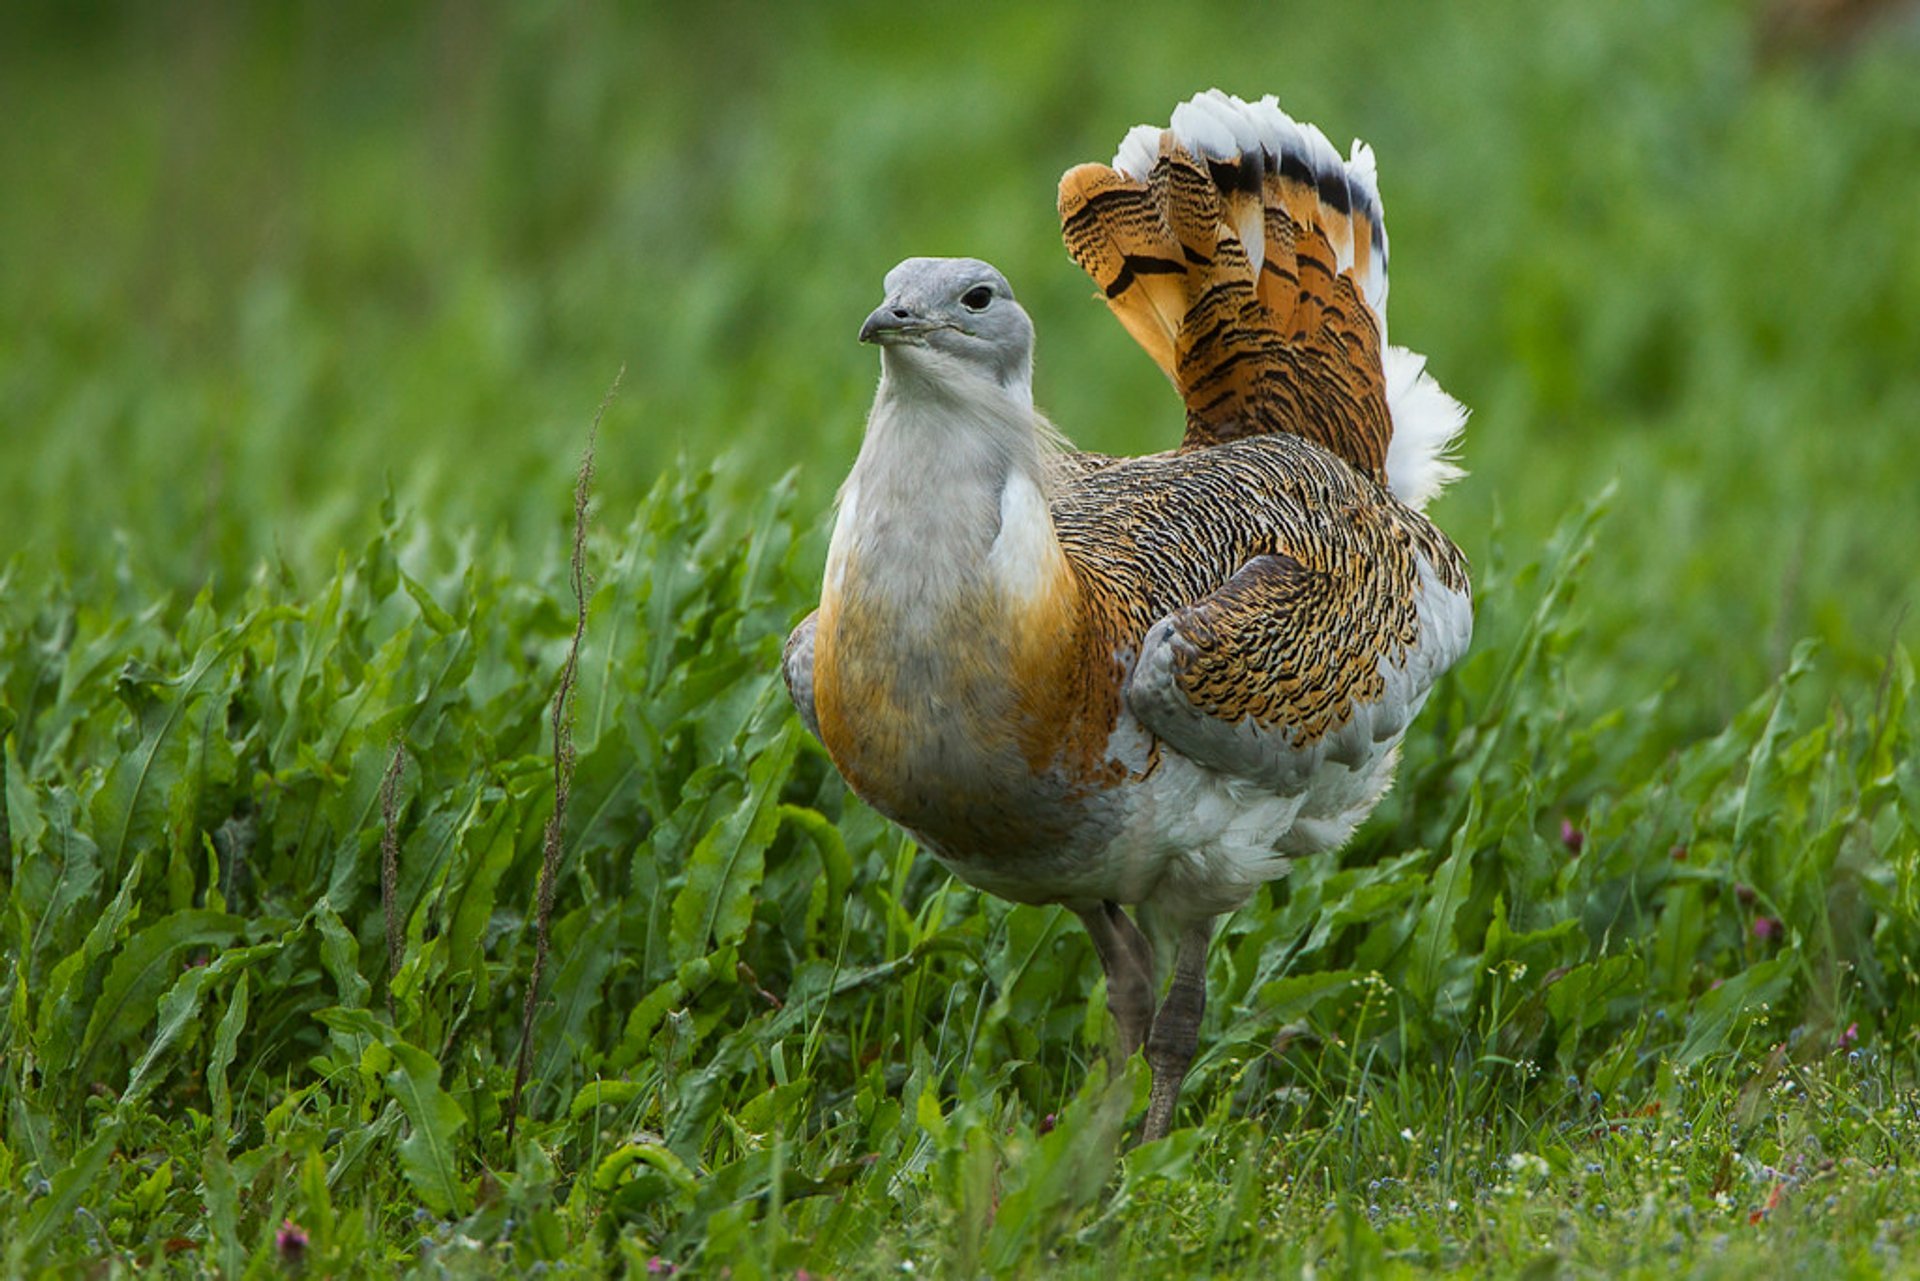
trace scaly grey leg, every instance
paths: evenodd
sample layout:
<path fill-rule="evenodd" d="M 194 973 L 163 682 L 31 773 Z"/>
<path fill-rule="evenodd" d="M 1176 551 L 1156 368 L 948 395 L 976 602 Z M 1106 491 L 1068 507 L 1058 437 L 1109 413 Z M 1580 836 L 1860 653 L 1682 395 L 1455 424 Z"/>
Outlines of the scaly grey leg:
<path fill-rule="evenodd" d="M 1122 1063 L 1147 1040 L 1153 1017 L 1153 950 L 1150 942 L 1118 904 L 1107 901 L 1094 908 L 1077 912 L 1092 940 L 1106 975 L 1108 1006 L 1117 1026 L 1119 1059 Z"/>
<path fill-rule="evenodd" d="M 1212 919 L 1203 919 L 1184 928 L 1176 945 L 1174 971 L 1169 991 L 1153 1021 L 1145 1050 L 1153 1075 L 1148 1107 L 1141 1134 L 1142 1143 L 1166 1137 L 1184 1076 L 1194 1056 L 1205 999 L 1206 959 L 1213 927 Z"/>

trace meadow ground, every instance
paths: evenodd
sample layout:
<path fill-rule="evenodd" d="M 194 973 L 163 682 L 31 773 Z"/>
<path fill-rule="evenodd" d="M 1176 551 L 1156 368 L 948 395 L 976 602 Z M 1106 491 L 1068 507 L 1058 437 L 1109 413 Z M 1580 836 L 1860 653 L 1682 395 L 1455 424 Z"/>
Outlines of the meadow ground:
<path fill-rule="evenodd" d="M 1906 1275 L 1919 1273 L 1920 705 L 1912 698 L 1920 468 L 1920 34 L 1900 15 L 1852 36 L 1733 3 L 1157 6 L 1154 21 L 991 0 L 927 15 L 895 5 L 437 8 L 9 7 L 0 28 L 0 891 L 7 899 L 0 1054 L 0 1260 L 8 1271 L 811 1275 Z M 952 881 L 843 791 L 774 678 L 781 637 L 815 597 L 831 492 L 851 459 L 876 370 L 852 336 L 898 257 L 967 252 L 1000 264 L 1037 320 L 1040 400 L 1081 445 L 1122 453 L 1170 443 L 1178 406 L 1059 249 L 1051 200 L 1058 173 L 1207 84 L 1257 94 L 1377 149 L 1393 239 L 1393 328 L 1474 411 L 1463 481 L 1434 510 L 1476 565 L 1477 641 L 1410 735 L 1400 785 L 1348 851 L 1307 861 L 1222 930 L 1201 1052 L 1172 1138 L 1128 1150 L 1145 1087 L 1138 1064 L 1109 1083 L 1097 962 L 1070 917 L 995 903 Z M 568 567 L 576 472 L 597 403 L 625 367 L 599 427 L 551 958 L 522 1042 L 556 751 L 548 710 L 577 620 Z M 510 1136 L 506 1113 L 523 1042 L 532 1073 Z"/>

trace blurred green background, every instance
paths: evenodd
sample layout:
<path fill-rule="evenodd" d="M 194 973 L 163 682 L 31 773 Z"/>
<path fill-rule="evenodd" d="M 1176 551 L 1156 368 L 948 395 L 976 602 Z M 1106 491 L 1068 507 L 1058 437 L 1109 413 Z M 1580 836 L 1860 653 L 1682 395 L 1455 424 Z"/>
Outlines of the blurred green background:
<path fill-rule="evenodd" d="M 14 591 L 53 578 L 93 593 L 134 582 L 230 598 L 268 564 L 309 582 L 373 529 L 389 486 L 419 523 L 423 559 L 475 542 L 532 576 L 558 564 L 573 470 L 594 407 L 623 363 L 626 382 L 600 436 L 598 507 L 615 530 L 662 470 L 727 459 L 722 495 L 742 495 L 795 468 L 812 538 L 856 447 L 877 361 L 853 339 L 889 265 L 907 254 L 978 254 L 1006 269 L 1039 327 L 1039 399 L 1077 443 L 1110 452 L 1164 448 L 1180 430 L 1177 400 L 1060 250 L 1052 205 L 1056 176 L 1202 87 L 1277 94 L 1293 114 L 1376 146 L 1393 242 L 1392 328 L 1475 413 L 1463 450 L 1471 474 L 1435 510 L 1480 566 L 1529 560 L 1557 521 L 1614 477 L 1620 488 L 1582 597 L 1589 621 L 1568 701 L 1607 707 L 1680 686 L 1663 715 L 1704 730 L 1754 694 L 1803 634 L 1827 641 L 1836 678 L 1871 678 L 1897 631 L 1911 641 L 1920 496 L 1920 38 L 1900 14 L 1845 36 L 1810 4 L 1799 28 L 1744 3 L 1158 4 L 1121 17 L 1109 5 L 982 2 L 963 5 L 8 5 L 0 22 L 0 545 Z"/>

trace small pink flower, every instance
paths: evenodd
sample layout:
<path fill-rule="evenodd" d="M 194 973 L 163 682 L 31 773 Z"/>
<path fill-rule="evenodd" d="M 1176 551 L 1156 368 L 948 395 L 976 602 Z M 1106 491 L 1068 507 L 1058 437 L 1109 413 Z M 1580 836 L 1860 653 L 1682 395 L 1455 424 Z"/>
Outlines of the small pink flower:
<path fill-rule="evenodd" d="M 1563 817 L 1560 829 L 1560 841 L 1571 855 L 1577 857 L 1583 849 L 1585 838 L 1584 832 L 1575 826 L 1571 820 Z"/>
<path fill-rule="evenodd" d="M 1057 1114 L 1049 1113 L 1043 1117 L 1037 1128 L 1037 1135 L 1046 1135 L 1054 1129 L 1057 1123 Z"/>
<path fill-rule="evenodd" d="M 1840 1035 L 1837 1042 L 1837 1048 L 1843 1050 L 1851 1049 L 1858 1041 L 1859 1031 L 1857 1022 L 1851 1022 Z"/>
<path fill-rule="evenodd" d="M 275 1242 L 277 1251 L 283 1262 L 296 1265 L 303 1262 L 309 1242 L 308 1234 L 290 1218 L 286 1218 L 276 1233 Z"/>
<path fill-rule="evenodd" d="M 1752 926 L 1752 932 L 1755 938 L 1762 941 L 1770 940 L 1780 933 L 1782 927 L 1780 922 L 1773 918 L 1762 916 L 1755 919 Z"/>
<path fill-rule="evenodd" d="M 646 1266 L 649 1274 L 656 1276 L 673 1276 L 677 1270 L 676 1265 L 656 1255 L 649 1258 Z"/>

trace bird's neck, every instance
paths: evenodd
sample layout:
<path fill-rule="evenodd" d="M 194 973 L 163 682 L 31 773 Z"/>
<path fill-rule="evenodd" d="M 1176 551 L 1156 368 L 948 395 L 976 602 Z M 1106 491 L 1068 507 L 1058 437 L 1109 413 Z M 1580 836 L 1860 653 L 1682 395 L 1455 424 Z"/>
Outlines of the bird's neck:
<path fill-rule="evenodd" d="M 851 593 L 866 607 L 904 616 L 908 625 L 940 626 L 956 612 L 1017 610 L 1067 571 L 1046 501 L 1054 447 L 1050 429 L 1034 410 L 1028 388 L 942 375 L 913 358 L 921 354 L 890 352 L 859 456 L 844 488 L 829 555 L 827 595 Z"/>
<path fill-rule="evenodd" d="M 953 817 L 1032 785 L 1034 763 L 1050 759 L 1057 718 L 1044 714 L 1077 630 L 1081 598 L 1048 510 L 1049 429 L 1021 399 L 976 388 L 930 388 L 902 378 L 888 363 L 862 450 L 841 495 L 815 636 L 815 704 L 822 737 L 843 773 L 868 802 L 925 835 L 939 837 Z"/>

